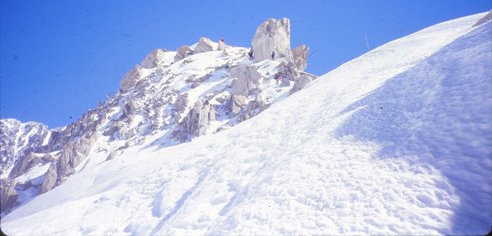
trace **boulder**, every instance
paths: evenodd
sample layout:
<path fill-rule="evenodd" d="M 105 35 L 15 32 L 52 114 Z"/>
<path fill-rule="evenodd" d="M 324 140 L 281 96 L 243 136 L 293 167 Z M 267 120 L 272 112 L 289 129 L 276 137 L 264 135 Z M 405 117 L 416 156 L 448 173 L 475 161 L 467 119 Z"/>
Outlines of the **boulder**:
<path fill-rule="evenodd" d="M 215 43 L 211 40 L 207 38 L 203 37 L 201 37 L 195 48 L 195 53 L 200 53 L 205 52 L 212 51 L 216 49 Z"/>
<path fill-rule="evenodd" d="M 173 63 L 175 59 L 171 56 L 175 53 L 168 51 L 164 49 L 156 49 L 146 56 L 140 65 L 144 68 L 149 69 L 154 68 L 158 66 L 167 66 Z"/>
<path fill-rule="evenodd" d="M 6 212 L 12 208 L 16 202 L 18 197 L 18 194 L 14 188 L 16 183 L 12 180 L 8 179 L 3 179 L 1 180 L 0 181 L 0 213 Z"/>
<path fill-rule="evenodd" d="M 176 54 L 174 58 L 174 60 L 175 62 L 180 60 L 188 56 L 193 54 L 194 52 L 189 46 L 185 45 L 184 45 L 179 48 L 178 49 Z"/>
<path fill-rule="evenodd" d="M 48 170 L 45 175 L 44 180 L 41 186 L 40 193 L 41 194 L 46 192 L 50 190 L 54 187 L 55 187 L 57 180 L 57 169 L 56 162 L 51 162 L 50 166 Z"/>
<path fill-rule="evenodd" d="M 254 38 L 252 39 L 252 43 L 254 54 L 254 58 L 255 62 L 257 62 L 269 59 L 285 58 L 288 61 L 292 61 L 292 54 L 290 48 L 290 22 L 288 18 L 283 18 L 278 20 L 271 18 L 266 21 L 259 26 L 256 31 Z"/>
<path fill-rule="evenodd" d="M 309 51 L 309 47 L 308 47 L 305 45 L 301 45 L 297 47 L 293 49 L 292 48 L 293 62 L 297 70 L 302 71 L 304 71 L 307 66 L 307 62 Z"/>

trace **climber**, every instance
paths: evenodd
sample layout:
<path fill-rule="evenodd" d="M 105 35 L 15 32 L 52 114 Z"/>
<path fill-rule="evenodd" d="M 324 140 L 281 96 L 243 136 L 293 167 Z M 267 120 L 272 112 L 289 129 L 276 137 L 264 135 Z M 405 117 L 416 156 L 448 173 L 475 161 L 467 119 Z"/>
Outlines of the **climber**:
<path fill-rule="evenodd" d="M 250 60 L 254 59 L 254 52 L 252 48 L 251 48 L 248 54 L 250 59 L 252 59 Z"/>
<path fill-rule="evenodd" d="M 279 82 L 281 77 L 281 73 L 279 72 L 277 72 L 274 77 L 274 80 L 275 78 L 277 85 Z"/>
<path fill-rule="evenodd" d="M 275 58 L 275 52 L 273 51 L 271 55 L 273 61 Z"/>
<path fill-rule="evenodd" d="M 225 41 L 222 37 L 218 43 L 218 49 L 219 51 L 223 51 L 227 48 L 226 47 Z"/>

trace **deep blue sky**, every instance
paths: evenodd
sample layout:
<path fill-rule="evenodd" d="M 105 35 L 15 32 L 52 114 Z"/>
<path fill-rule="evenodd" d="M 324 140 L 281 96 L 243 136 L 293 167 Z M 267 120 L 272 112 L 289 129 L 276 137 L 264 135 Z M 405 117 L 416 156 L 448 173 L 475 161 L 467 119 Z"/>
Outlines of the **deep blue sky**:
<path fill-rule="evenodd" d="M 263 0 L 255 1 L 101 1 L 14 1 L 0 0 L 0 118 L 17 118 L 23 122 L 32 120 L 42 122 L 53 128 L 66 125 L 79 117 L 89 108 L 93 108 L 109 94 L 114 94 L 123 75 L 155 48 L 175 49 L 181 45 L 194 43 L 203 35 L 215 40 L 224 38 L 229 45 L 249 46 L 257 26 L 269 18 L 287 17 L 291 19 L 291 43 L 293 47 L 303 43 L 311 47 L 307 71 L 319 75 L 327 72 L 367 51 L 364 37 L 365 33 L 372 48 L 440 22 L 492 9 L 492 0 L 393 0 L 357 1 L 351 0 L 329 1 L 267 1 Z"/>

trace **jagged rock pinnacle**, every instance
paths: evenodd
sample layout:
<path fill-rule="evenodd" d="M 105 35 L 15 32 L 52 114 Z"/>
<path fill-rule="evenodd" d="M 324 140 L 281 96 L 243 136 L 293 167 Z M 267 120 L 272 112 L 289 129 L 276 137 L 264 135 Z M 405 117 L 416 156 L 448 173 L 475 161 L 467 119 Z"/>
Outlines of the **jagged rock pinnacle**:
<path fill-rule="evenodd" d="M 268 59 L 286 58 L 288 61 L 292 61 L 292 54 L 290 48 L 290 22 L 288 18 L 283 18 L 279 20 L 271 18 L 266 21 L 259 26 L 256 31 L 254 38 L 252 39 L 252 43 L 254 54 L 254 58 L 256 62 Z"/>

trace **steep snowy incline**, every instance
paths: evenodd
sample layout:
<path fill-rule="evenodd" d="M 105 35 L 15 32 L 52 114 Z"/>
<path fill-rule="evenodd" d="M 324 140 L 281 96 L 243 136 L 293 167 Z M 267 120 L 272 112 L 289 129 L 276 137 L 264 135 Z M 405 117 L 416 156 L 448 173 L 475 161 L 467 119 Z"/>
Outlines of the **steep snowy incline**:
<path fill-rule="evenodd" d="M 2 230 L 17 235 L 47 234 L 53 235 L 82 234 L 168 235 L 203 234 L 483 234 L 489 231 L 492 220 L 492 181 L 487 175 L 492 166 L 491 154 L 492 140 L 492 98 L 491 43 L 492 23 L 471 28 L 484 14 L 479 14 L 439 24 L 382 46 L 352 61 L 321 77 L 297 93 L 273 105 L 258 116 L 220 133 L 198 137 L 191 142 L 166 148 L 144 144 L 128 148 L 120 157 L 81 170 L 60 186 L 17 209 L 3 219 Z M 91 159 L 105 159 L 104 153 L 93 152 Z"/>

